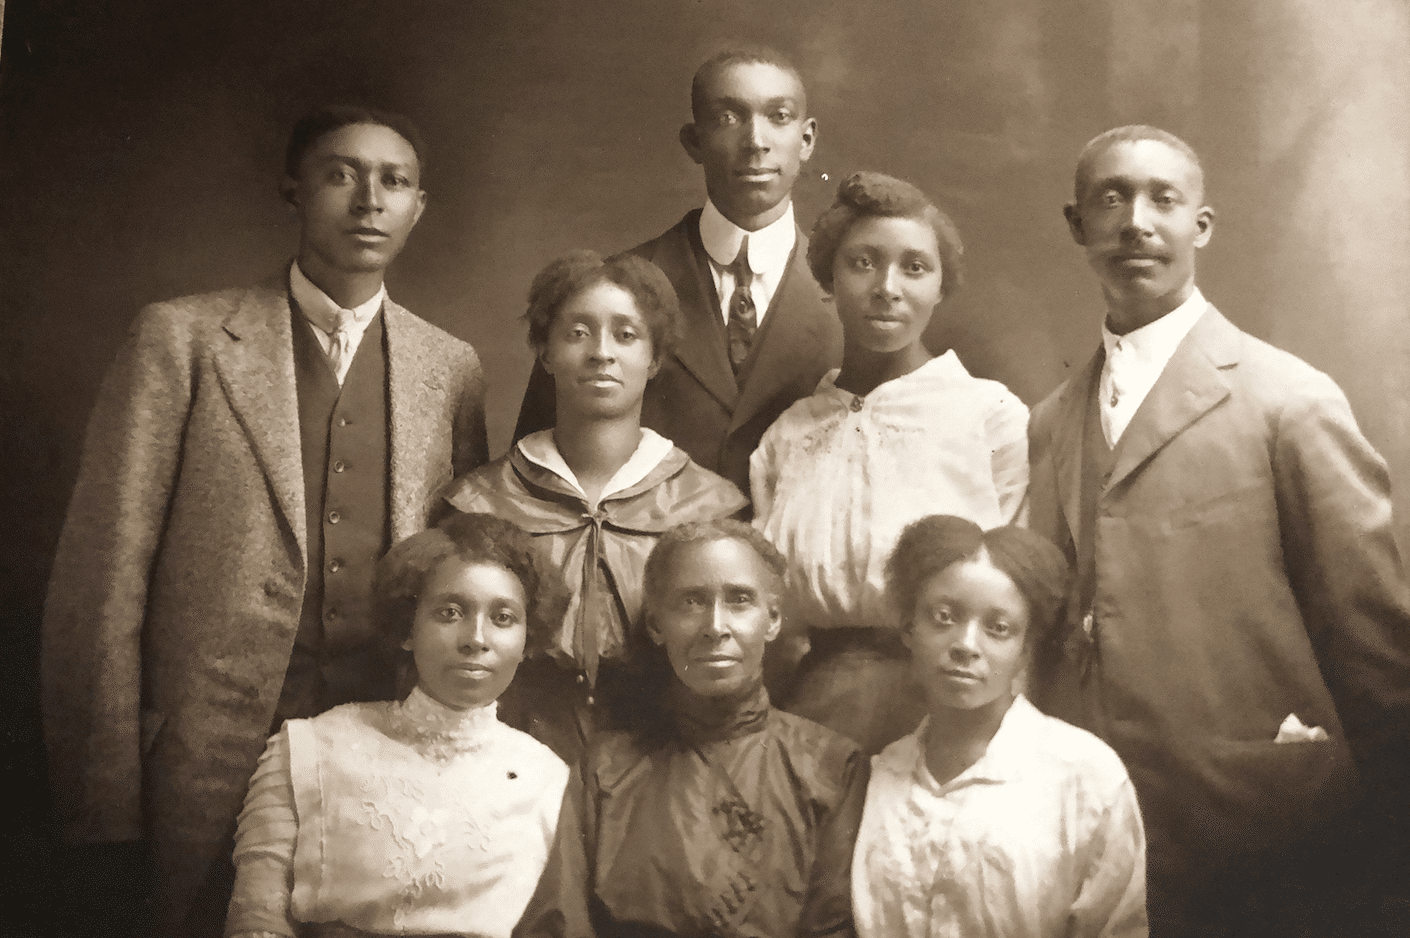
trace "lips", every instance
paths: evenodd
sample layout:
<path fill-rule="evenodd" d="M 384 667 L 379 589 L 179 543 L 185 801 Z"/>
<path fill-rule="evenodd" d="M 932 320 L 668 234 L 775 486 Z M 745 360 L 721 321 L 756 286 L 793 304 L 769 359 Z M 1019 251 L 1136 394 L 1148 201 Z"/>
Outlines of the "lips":
<path fill-rule="evenodd" d="M 609 385 L 618 385 L 622 384 L 622 380 L 610 374 L 594 374 L 581 379 L 581 383 L 600 386 Z"/>
<path fill-rule="evenodd" d="M 364 226 L 352 229 L 350 233 L 355 236 L 367 238 L 385 238 L 389 237 L 386 233 L 378 229 Z"/>
<path fill-rule="evenodd" d="M 470 675 L 480 675 L 492 673 L 492 669 L 488 665 L 472 662 L 457 665 L 452 669 L 458 672 Z"/>
<path fill-rule="evenodd" d="M 981 680 L 979 676 L 971 672 L 960 669 L 943 669 L 942 674 L 955 680 L 977 683 Z"/>
<path fill-rule="evenodd" d="M 756 168 L 748 167 L 736 171 L 736 176 L 742 179 L 749 180 L 766 180 L 778 175 L 780 170 L 776 168 Z"/>

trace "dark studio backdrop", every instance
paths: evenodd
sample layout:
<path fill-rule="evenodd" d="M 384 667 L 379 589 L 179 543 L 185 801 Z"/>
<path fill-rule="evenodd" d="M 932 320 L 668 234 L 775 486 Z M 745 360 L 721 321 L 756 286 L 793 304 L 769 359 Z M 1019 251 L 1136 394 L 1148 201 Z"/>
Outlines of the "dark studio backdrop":
<path fill-rule="evenodd" d="M 969 286 L 942 307 L 930 331 L 933 347 L 954 346 L 972 372 L 1004 381 L 1031 405 L 1087 359 L 1097 341 L 1101 296 L 1061 218 L 1075 156 L 1087 138 L 1117 123 L 1154 122 L 1187 138 L 1204 156 L 1219 224 L 1200 260 L 1202 289 L 1238 325 L 1304 357 L 1341 383 L 1368 435 L 1391 463 L 1403 536 L 1410 477 L 1410 13 L 1398 0 L 890 0 L 866 4 L 802 0 L 387 0 L 12 0 L 6 4 L 0 82 L 0 439 L 3 443 L 3 678 L 7 771 L 35 787 L 8 841 L 28 872 L 10 882 L 34 903 L 46 896 L 46 825 L 37 717 L 39 622 L 48 568 L 78 463 L 84 426 L 103 372 L 138 308 L 157 299 L 253 282 L 285 264 L 296 246 L 297 222 L 275 194 L 285 139 L 294 118 L 317 102 L 360 102 L 409 113 L 427 137 L 429 207 L 389 280 L 397 301 L 476 346 L 487 369 L 492 453 L 504 451 L 531 362 L 518 317 L 531 276 L 551 257 L 576 246 L 618 251 L 656 235 L 705 198 L 700 174 L 676 142 L 695 65 L 723 45 L 743 40 L 773 44 L 794 57 L 804 73 L 821 140 L 794 193 L 805 229 L 829 201 L 839 178 L 865 167 L 912 179 L 952 212 L 966 244 Z"/>

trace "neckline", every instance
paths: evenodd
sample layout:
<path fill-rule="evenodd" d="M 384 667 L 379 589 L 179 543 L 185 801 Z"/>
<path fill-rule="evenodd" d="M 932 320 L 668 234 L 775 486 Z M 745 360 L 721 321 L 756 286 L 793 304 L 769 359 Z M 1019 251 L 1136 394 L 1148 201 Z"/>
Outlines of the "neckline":
<path fill-rule="evenodd" d="M 417 687 L 402 701 L 394 703 L 389 712 L 389 730 L 392 736 L 406 743 L 426 758 L 443 763 L 482 749 L 490 740 L 499 722 L 497 716 L 497 702 L 466 710 L 458 710 L 442 704 Z"/>

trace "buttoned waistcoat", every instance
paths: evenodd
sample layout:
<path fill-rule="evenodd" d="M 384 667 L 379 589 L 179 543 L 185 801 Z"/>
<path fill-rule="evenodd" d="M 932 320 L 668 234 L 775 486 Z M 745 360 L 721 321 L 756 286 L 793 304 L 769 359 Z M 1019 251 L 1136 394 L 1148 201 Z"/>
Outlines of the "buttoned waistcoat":
<path fill-rule="evenodd" d="M 102 384 L 87 433 L 80 470 L 53 568 L 44 616 L 42 678 L 46 738 L 60 835 L 71 841 L 150 840 L 155 860 L 155 887 L 162 917 L 178 922 L 237 815 L 274 711 L 296 633 L 306 576 L 306 525 L 287 275 L 258 284 L 149 306 L 139 315 Z M 438 488 L 486 459 L 483 376 L 474 349 L 387 300 L 384 307 L 388 372 L 390 529 L 394 541 L 421 530 Z"/>

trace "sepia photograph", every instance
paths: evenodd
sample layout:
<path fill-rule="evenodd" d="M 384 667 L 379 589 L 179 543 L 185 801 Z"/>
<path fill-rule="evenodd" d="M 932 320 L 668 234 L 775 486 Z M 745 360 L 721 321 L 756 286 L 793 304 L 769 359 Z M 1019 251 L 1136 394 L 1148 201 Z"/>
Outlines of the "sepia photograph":
<path fill-rule="evenodd" d="M 124 938 L 767 938 L 1388 936 L 1410 934 L 1410 31 L 1404 0 L 0 0 L 0 444 L 3 448 L 4 752 L 19 791 L 6 843 L 5 935 Z"/>

